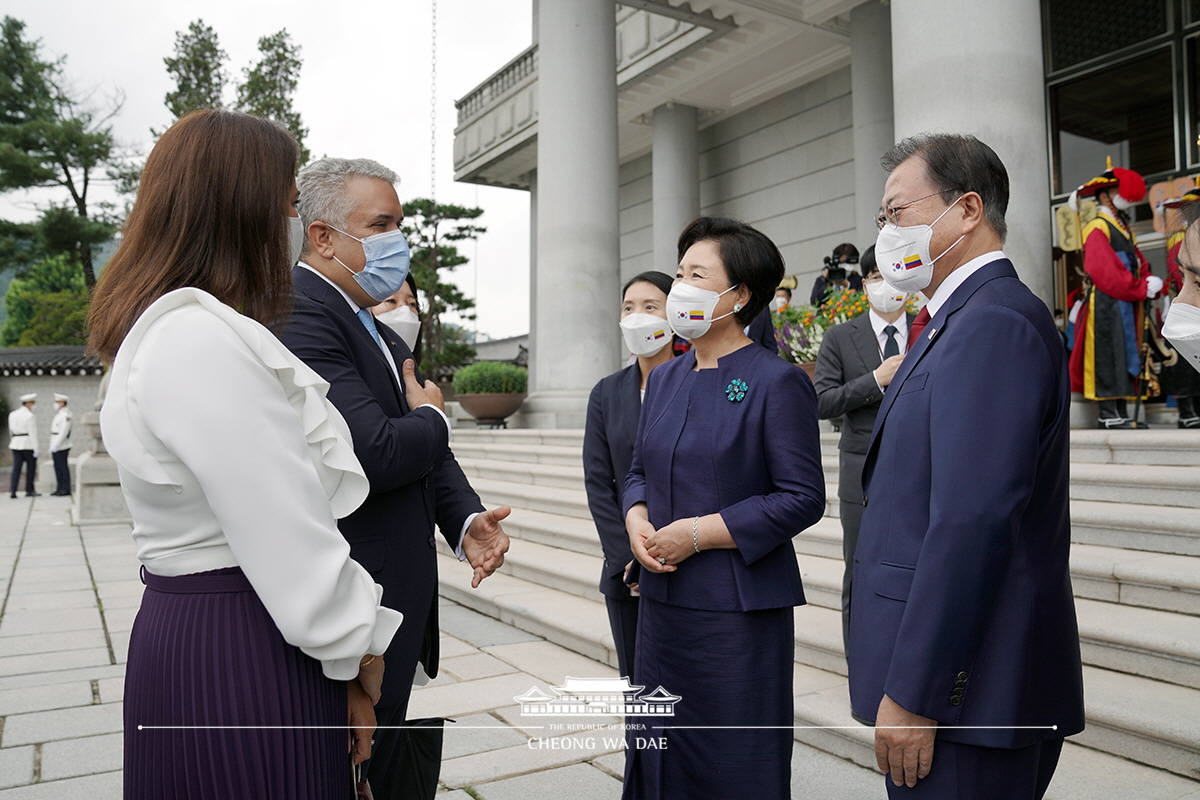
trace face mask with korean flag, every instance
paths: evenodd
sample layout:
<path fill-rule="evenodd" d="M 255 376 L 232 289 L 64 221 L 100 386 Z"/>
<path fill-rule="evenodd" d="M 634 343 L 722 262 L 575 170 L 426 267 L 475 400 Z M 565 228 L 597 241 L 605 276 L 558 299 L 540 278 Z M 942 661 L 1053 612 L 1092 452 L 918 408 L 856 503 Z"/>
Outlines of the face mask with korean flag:
<path fill-rule="evenodd" d="M 671 340 L 671 332 L 666 320 L 661 317 L 643 313 L 634 313 L 624 317 L 619 323 L 625 344 L 630 352 L 639 357 L 651 357 L 658 354 Z"/>
<path fill-rule="evenodd" d="M 899 292 L 917 292 L 926 288 L 932 279 L 935 262 L 965 238 L 965 234 L 959 238 L 936 258 L 932 258 L 929 250 L 933 231 L 932 225 L 937 223 L 961 198 L 961 194 L 932 224 L 900 227 L 889 223 L 882 227 L 877 236 L 875 255 L 878 267 L 885 281 Z"/>
<path fill-rule="evenodd" d="M 720 293 L 681 282 L 673 284 L 666 303 L 667 319 L 673 332 L 682 338 L 690 341 L 701 337 L 708 332 L 713 322 L 736 313 L 732 311 L 717 318 L 712 316 L 721 296 L 737 288 L 738 283 Z"/>

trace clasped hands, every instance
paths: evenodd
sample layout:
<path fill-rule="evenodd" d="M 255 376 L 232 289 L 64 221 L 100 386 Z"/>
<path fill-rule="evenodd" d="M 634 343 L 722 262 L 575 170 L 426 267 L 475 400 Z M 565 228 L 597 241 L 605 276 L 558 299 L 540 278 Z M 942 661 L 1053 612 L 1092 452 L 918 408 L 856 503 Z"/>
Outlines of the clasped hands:
<path fill-rule="evenodd" d="M 660 529 L 656 529 L 649 521 L 647 517 L 636 514 L 637 508 L 631 510 L 626 522 L 632 551 L 634 556 L 643 567 L 653 572 L 664 573 L 675 571 L 678 563 L 695 554 L 692 536 L 693 518 L 677 520 Z"/>

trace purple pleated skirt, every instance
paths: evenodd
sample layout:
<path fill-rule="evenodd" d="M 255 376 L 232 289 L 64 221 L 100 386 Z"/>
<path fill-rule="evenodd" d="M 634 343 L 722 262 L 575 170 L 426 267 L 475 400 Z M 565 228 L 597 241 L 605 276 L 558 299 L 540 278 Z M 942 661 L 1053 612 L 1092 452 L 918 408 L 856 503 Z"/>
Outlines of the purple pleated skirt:
<path fill-rule="evenodd" d="M 346 685 L 323 676 L 320 663 L 286 642 L 240 568 L 231 568 L 175 577 L 160 577 L 143 571 L 146 590 L 131 633 L 124 697 L 124 797 L 128 800 L 182 798 L 193 800 L 229 800 L 247 798 L 329 799 L 350 797 Z"/>

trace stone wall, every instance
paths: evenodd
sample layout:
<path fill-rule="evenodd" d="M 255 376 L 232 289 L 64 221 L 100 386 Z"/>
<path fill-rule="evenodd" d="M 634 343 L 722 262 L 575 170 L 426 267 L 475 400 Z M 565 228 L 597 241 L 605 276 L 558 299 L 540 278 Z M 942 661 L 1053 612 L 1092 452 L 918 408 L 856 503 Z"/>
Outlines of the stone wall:
<path fill-rule="evenodd" d="M 719 121 L 700 132 L 701 205 L 703 214 L 736 216 L 762 230 L 781 248 L 789 275 L 796 275 L 804 301 L 824 258 L 841 242 L 851 241 L 862 251 L 874 243 L 855 241 L 853 136 L 849 68 L 844 68 L 739 114 Z M 653 264 L 651 173 L 651 156 L 646 155 L 622 165 L 620 173 L 621 276 L 623 281 L 646 269 L 672 270 L 675 266 Z"/>

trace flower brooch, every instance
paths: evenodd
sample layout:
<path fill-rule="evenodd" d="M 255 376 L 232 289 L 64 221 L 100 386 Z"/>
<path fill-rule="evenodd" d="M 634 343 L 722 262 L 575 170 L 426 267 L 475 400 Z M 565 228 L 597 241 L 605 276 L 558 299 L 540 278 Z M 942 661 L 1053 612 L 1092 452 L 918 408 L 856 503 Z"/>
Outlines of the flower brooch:
<path fill-rule="evenodd" d="M 745 381 L 738 379 L 733 379 L 725 389 L 727 397 L 730 402 L 741 402 L 745 397 L 749 387 Z"/>

